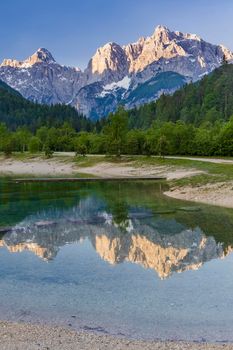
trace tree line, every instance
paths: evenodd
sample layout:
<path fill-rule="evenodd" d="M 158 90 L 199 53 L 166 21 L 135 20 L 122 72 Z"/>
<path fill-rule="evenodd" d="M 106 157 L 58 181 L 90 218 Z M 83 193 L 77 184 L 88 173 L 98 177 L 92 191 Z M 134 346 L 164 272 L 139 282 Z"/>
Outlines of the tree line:
<path fill-rule="evenodd" d="M 89 153 L 94 154 L 110 154 L 118 156 L 123 154 L 138 155 L 158 155 L 162 156 L 167 155 L 227 156 L 233 156 L 233 116 L 227 121 L 206 122 L 198 127 L 192 124 L 185 123 L 184 121 L 166 122 L 155 121 L 149 129 L 130 129 L 128 112 L 121 107 L 107 118 L 101 131 L 99 132 L 95 130 L 91 132 L 83 131 L 76 131 L 67 121 L 60 127 L 54 127 L 43 126 L 39 128 L 33 133 L 26 127 L 20 127 L 13 131 L 9 130 L 4 123 L 0 123 L 0 151 L 8 155 L 14 151 L 23 152 L 28 151 L 32 153 L 43 152 L 50 157 L 54 151 L 72 151 L 84 156 Z"/>
<path fill-rule="evenodd" d="M 19 128 L 26 127 L 30 132 L 35 133 L 41 126 L 54 127 L 58 128 L 62 126 L 64 122 L 68 122 L 76 131 L 84 130 L 87 131 L 91 131 L 95 128 L 100 129 L 101 122 L 95 123 L 78 112 L 75 108 L 68 105 L 61 104 L 53 105 L 46 105 L 32 102 L 27 100 L 19 93 L 0 80 L 0 122 L 6 124 L 7 128 L 12 131 L 15 131 Z"/>

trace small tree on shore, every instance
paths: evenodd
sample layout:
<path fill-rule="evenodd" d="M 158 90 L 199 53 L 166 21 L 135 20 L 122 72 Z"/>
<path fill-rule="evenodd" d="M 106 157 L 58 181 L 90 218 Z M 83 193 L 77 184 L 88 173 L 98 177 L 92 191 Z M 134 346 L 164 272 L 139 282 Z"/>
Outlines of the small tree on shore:
<path fill-rule="evenodd" d="M 47 141 L 44 146 L 44 151 L 46 159 L 47 158 L 51 158 L 53 154 L 53 152 L 51 148 L 51 147 Z"/>

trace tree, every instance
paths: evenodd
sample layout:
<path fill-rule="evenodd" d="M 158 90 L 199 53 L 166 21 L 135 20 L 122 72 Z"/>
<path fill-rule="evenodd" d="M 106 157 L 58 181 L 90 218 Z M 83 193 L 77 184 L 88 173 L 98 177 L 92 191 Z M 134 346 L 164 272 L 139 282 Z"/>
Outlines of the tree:
<path fill-rule="evenodd" d="M 25 152 L 27 149 L 29 141 L 32 135 L 31 134 L 29 130 L 25 127 L 21 127 L 20 129 L 19 127 L 14 135 L 14 141 L 17 146 L 16 146 L 20 152 Z"/>
<path fill-rule="evenodd" d="M 87 153 L 87 149 L 86 145 L 82 142 L 82 140 L 77 139 L 75 145 L 76 156 L 77 155 L 83 155 L 81 156 L 85 157 Z"/>
<path fill-rule="evenodd" d="M 44 146 L 44 151 L 46 159 L 47 158 L 51 158 L 53 154 L 53 152 L 49 143 L 47 141 Z"/>
<path fill-rule="evenodd" d="M 0 123 L 0 151 L 5 152 L 3 153 L 7 156 L 11 155 L 12 152 L 14 147 L 13 144 L 13 140 L 12 135 L 9 131 L 4 123 Z"/>
<path fill-rule="evenodd" d="M 37 128 L 36 135 L 40 140 L 42 144 L 45 144 L 48 136 L 48 127 L 44 126 L 40 127 L 38 130 Z"/>
<path fill-rule="evenodd" d="M 10 156 L 12 154 L 13 150 L 13 143 L 12 136 L 9 134 L 7 138 L 4 140 L 3 147 L 3 151 L 6 157 Z"/>
<path fill-rule="evenodd" d="M 4 123 L 0 123 L 0 151 L 4 151 L 3 150 L 5 146 L 6 141 L 9 136 L 9 132 L 5 124 Z"/>
<path fill-rule="evenodd" d="M 229 122 L 224 125 L 220 132 L 218 140 L 218 144 L 219 154 L 225 156 L 233 156 L 233 117 L 232 117 Z"/>
<path fill-rule="evenodd" d="M 168 147 L 168 142 L 166 136 L 163 135 L 159 138 L 157 146 L 158 153 L 160 157 L 164 157 L 167 153 Z"/>
<path fill-rule="evenodd" d="M 85 132 L 81 132 L 77 135 L 79 136 L 75 138 L 74 143 L 74 148 L 76 152 L 77 155 L 80 154 L 83 156 L 90 152 L 90 145 L 91 147 L 90 138 L 90 134 L 89 134 Z"/>
<path fill-rule="evenodd" d="M 119 157 L 120 157 L 124 150 L 126 138 L 126 136 L 128 128 L 128 115 L 126 111 L 125 111 L 123 107 L 119 107 L 115 114 L 110 115 L 108 123 L 104 128 L 104 133 L 106 137 L 106 147 L 107 153 L 114 154 Z"/>
<path fill-rule="evenodd" d="M 143 150 L 146 138 L 145 133 L 144 131 L 136 129 L 132 130 L 127 133 L 126 142 L 126 153 L 129 154 L 134 154 L 136 155 L 143 154 Z"/>
<path fill-rule="evenodd" d="M 41 144 L 42 146 L 40 139 L 38 137 L 35 136 L 31 137 L 31 138 L 29 142 L 28 149 L 29 147 L 29 152 L 32 153 L 36 153 L 40 151 L 41 149 Z"/>

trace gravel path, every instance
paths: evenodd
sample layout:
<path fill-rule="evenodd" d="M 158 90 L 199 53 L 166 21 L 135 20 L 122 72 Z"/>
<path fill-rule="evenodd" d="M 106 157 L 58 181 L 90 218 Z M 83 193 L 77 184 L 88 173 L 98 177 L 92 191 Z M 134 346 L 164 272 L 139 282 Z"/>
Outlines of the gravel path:
<path fill-rule="evenodd" d="M 104 335 L 103 336 L 87 333 L 80 333 L 67 329 L 56 327 L 52 327 L 19 323 L 14 323 L 0 322 L 0 350 L 36 350 L 40 349 L 49 350 L 126 350 L 233 350 L 233 345 L 227 344 L 229 345 L 222 344 L 218 345 L 208 344 L 189 343 L 177 342 L 151 342 L 135 341 L 116 338 Z"/>
<path fill-rule="evenodd" d="M 229 159 L 213 158 L 191 157 L 187 157 L 171 156 L 167 156 L 164 158 L 173 159 L 182 159 L 195 161 L 199 161 L 211 163 L 220 164 L 233 164 L 233 160 Z"/>

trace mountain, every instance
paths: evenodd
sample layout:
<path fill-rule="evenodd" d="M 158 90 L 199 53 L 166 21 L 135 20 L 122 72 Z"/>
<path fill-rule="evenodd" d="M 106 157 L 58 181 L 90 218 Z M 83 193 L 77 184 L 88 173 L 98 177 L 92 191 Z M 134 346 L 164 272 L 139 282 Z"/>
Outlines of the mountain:
<path fill-rule="evenodd" d="M 79 90 L 82 85 L 83 85 L 82 80 L 83 75 L 79 69 L 59 65 L 54 59 L 50 52 L 45 49 L 41 48 L 31 56 L 24 61 L 20 61 L 5 59 L 0 66 L 0 79 L 21 93 L 26 98 L 32 101 L 47 104 L 55 104 L 59 103 L 68 105 L 74 93 Z"/>
<path fill-rule="evenodd" d="M 73 107 L 65 105 L 52 105 L 52 106 L 35 103 L 27 100 L 18 92 L 0 80 L 0 123 L 4 122 L 10 130 L 14 130 L 21 126 L 28 126 L 33 132 L 42 125 L 55 126 L 61 126 L 66 121 L 70 122 L 73 127 L 77 130 L 85 130 L 90 131 L 94 127 L 91 122 L 81 115 Z"/>
<path fill-rule="evenodd" d="M 146 38 L 142 37 L 137 42 L 122 46 L 111 42 L 97 49 L 84 71 L 73 67 L 68 67 L 58 64 L 48 50 L 41 48 L 24 61 L 19 61 L 7 59 L 0 65 L 0 78 L 23 95 L 27 99 L 41 103 L 51 104 L 58 103 L 69 104 L 89 117 L 97 119 L 115 110 L 120 103 L 129 109 L 157 99 L 163 93 L 170 94 L 188 82 L 198 80 L 221 65 L 224 57 L 230 63 L 233 59 L 233 53 L 222 45 L 214 45 L 205 41 L 195 34 L 187 34 L 172 31 L 164 26 L 158 26 L 152 35 Z"/>

